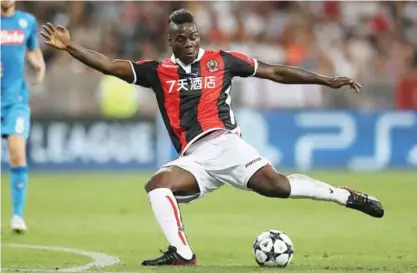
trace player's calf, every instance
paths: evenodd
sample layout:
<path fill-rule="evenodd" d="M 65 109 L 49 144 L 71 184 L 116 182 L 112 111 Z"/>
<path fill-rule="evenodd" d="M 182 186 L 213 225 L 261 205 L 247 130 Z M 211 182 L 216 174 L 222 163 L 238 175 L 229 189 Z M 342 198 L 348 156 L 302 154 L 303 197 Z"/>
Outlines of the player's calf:
<path fill-rule="evenodd" d="M 25 152 L 26 142 L 24 137 L 16 135 L 12 135 L 8 137 L 9 160 L 10 162 L 10 186 L 12 198 L 12 202 L 13 210 L 12 215 L 11 226 L 12 230 L 19 233 L 27 230 L 27 228 L 25 223 L 23 219 L 23 212 L 26 200 L 26 194 L 28 178 L 28 170 L 26 166 L 26 156 Z"/>
<path fill-rule="evenodd" d="M 254 191 L 266 197 L 287 198 L 290 196 L 291 190 L 290 182 L 286 176 L 277 172 L 270 166 L 265 166 L 257 171 L 249 180 L 247 186 Z"/>
<path fill-rule="evenodd" d="M 151 260 L 144 261 L 142 265 L 186 265 L 195 263 L 195 257 L 188 243 L 182 222 L 181 214 L 175 197 L 173 192 L 186 193 L 194 193 L 200 190 L 196 180 L 192 174 L 176 166 L 170 166 L 161 170 L 154 175 L 146 185 L 145 189 L 148 195 L 152 209 L 157 220 L 169 243 L 170 247 L 168 251 L 164 253 L 161 257 Z"/>
<path fill-rule="evenodd" d="M 252 176 L 248 183 L 248 187 L 252 189 L 259 194 L 270 197 L 287 198 L 305 198 L 329 201 L 333 201 L 340 204 L 345 205 L 350 195 L 348 190 L 337 188 L 307 176 L 299 174 L 293 174 L 288 176 L 278 173 L 270 166 L 265 166 Z"/>
<path fill-rule="evenodd" d="M 248 188 L 249 188 L 260 194 L 268 197 L 289 198 L 303 198 L 327 201 L 331 201 L 362 212 L 374 217 L 380 218 L 383 216 L 384 212 L 382 205 L 376 198 L 370 197 L 365 193 L 358 192 L 345 188 L 337 188 L 325 183 L 304 175 L 298 174 L 294 174 L 287 176 L 277 173 L 271 166 L 265 166 L 256 172 L 251 178 L 248 183 Z"/>

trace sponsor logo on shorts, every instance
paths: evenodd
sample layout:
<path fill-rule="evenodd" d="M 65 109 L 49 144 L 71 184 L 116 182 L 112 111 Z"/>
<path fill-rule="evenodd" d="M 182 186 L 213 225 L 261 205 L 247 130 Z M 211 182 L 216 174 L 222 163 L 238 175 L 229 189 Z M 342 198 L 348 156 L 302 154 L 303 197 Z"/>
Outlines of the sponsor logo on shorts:
<path fill-rule="evenodd" d="M 245 163 L 245 168 L 247 168 L 253 164 L 257 162 L 262 160 L 262 158 L 260 157 L 258 158 L 257 158 L 251 161 L 246 164 Z"/>

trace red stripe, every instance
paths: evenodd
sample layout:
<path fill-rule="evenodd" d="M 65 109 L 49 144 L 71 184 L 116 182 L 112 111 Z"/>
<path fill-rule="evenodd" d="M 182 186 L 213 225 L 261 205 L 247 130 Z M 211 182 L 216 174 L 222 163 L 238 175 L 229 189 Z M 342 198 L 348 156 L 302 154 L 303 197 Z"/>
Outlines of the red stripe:
<path fill-rule="evenodd" d="M 152 60 L 139 60 L 135 63 L 139 64 L 143 64 L 147 62 L 150 62 Z"/>
<path fill-rule="evenodd" d="M 202 92 L 200 100 L 198 107 L 198 120 L 200 124 L 203 131 L 213 128 L 224 128 L 224 124 L 222 120 L 219 119 L 218 112 L 218 108 L 217 103 L 222 91 L 224 74 L 224 63 L 219 53 L 208 55 L 204 60 L 200 61 L 200 65 L 202 81 Z M 217 68 L 215 65 L 211 65 L 211 69 L 215 68 L 215 71 L 209 71 L 209 67 L 208 63 L 211 62 L 212 63 L 217 63 Z"/>
<path fill-rule="evenodd" d="M 181 134 L 180 140 L 181 146 L 181 150 L 182 152 L 184 148 L 185 148 L 187 144 L 186 133 L 188 133 L 184 130 Z"/>
<path fill-rule="evenodd" d="M 181 240 L 184 245 L 187 245 L 184 237 L 182 232 L 180 231 L 178 231 L 178 236 L 179 236 Z"/>
<path fill-rule="evenodd" d="M 181 145 L 181 151 L 186 145 L 186 140 L 185 136 L 186 132 L 181 128 L 180 123 L 180 93 L 181 92 L 177 91 L 178 85 L 178 81 L 180 77 L 177 69 L 173 68 L 164 68 L 163 65 L 159 65 L 157 73 L 162 87 L 164 92 L 164 107 L 168 116 L 169 121 L 172 128 L 176 136 L 179 140 Z M 171 61 L 170 65 L 174 65 Z"/>
<path fill-rule="evenodd" d="M 174 201 L 170 196 L 166 196 L 174 212 L 175 217 L 178 229 L 178 236 L 179 236 L 181 240 L 184 245 L 187 245 L 182 231 L 181 232 L 182 226 L 181 221 L 179 215 L 179 211 Z"/>
<path fill-rule="evenodd" d="M 226 52 L 242 60 L 243 61 L 247 62 L 248 63 L 252 66 L 255 66 L 255 62 L 254 59 L 244 54 L 237 52 L 232 51 L 228 51 Z"/>

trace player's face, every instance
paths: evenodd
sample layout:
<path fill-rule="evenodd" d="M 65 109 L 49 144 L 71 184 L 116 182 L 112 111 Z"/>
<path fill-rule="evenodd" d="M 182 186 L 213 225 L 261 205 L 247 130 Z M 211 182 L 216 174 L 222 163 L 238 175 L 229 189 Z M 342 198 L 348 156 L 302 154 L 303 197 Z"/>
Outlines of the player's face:
<path fill-rule="evenodd" d="M 196 24 L 192 23 L 186 23 L 184 24 L 178 25 L 178 29 L 173 33 L 168 36 L 168 42 L 171 47 L 175 57 L 180 59 L 183 63 L 188 64 L 192 62 L 197 58 L 199 50 L 200 44 L 200 37 L 197 28 Z"/>
<path fill-rule="evenodd" d="M 15 5 L 15 1 L 13 0 L 14 1 L 8 0 L 9 1 L 2 0 L 1 3 L 1 8 L 3 9 L 7 9 L 14 6 Z"/>

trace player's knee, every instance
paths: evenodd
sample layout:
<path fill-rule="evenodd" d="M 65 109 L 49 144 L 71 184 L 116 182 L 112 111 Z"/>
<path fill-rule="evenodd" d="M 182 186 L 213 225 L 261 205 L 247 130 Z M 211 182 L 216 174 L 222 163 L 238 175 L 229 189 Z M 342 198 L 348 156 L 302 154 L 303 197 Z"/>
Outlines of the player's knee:
<path fill-rule="evenodd" d="M 171 189 L 171 184 L 172 179 L 170 177 L 170 168 L 166 168 L 166 169 L 161 170 L 154 174 L 145 186 L 145 191 L 148 193 L 153 190 L 160 188 L 166 188 Z"/>
<path fill-rule="evenodd" d="M 14 152 L 10 152 L 9 159 L 9 161 L 10 165 L 16 167 L 21 166 L 25 166 L 26 164 L 26 157 L 24 152 L 21 152 L 18 151 Z"/>
<path fill-rule="evenodd" d="M 291 188 L 288 179 L 285 175 L 279 173 L 270 167 L 266 166 L 255 173 L 249 181 L 248 186 L 250 188 L 256 192 L 260 194 L 268 197 L 287 198 L 290 194 Z"/>
<path fill-rule="evenodd" d="M 149 182 L 145 186 L 146 193 L 156 189 L 161 188 L 166 188 L 171 190 L 174 194 L 187 195 L 193 195 L 201 192 L 198 184 L 194 176 L 189 172 L 183 169 L 176 166 L 169 166 L 161 169 L 156 173 L 152 177 Z"/>
<path fill-rule="evenodd" d="M 15 167 L 20 166 L 25 166 L 26 164 L 26 158 L 25 149 L 20 147 L 18 147 L 11 145 L 9 148 L 9 161 L 10 165 Z"/>
<path fill-rule="evenodd" d="M 284 198 L 285 198 L 289 197 L 291 189 L 290 190 L 290 185 L 288 179 L 285 175 L 278 173 L 274 170 L 265 173 L 262 179 L 263 179 L 268 186 L 267 187 L 268 190 L 271 197 Z"/>

